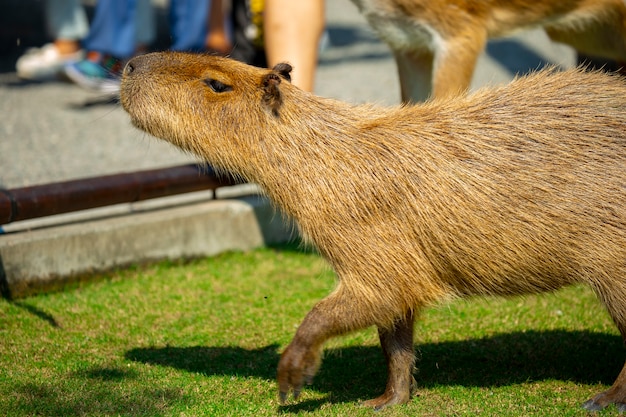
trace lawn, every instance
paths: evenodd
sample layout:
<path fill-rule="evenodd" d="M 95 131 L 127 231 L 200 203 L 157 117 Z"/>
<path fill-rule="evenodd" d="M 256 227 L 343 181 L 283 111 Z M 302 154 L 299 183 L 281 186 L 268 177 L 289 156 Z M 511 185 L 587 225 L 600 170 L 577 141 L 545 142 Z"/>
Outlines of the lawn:
<path fill-rule="evenodd" d="M 263 416 L 286 415 L 347 416 L 587 416 L 579 404 L 609 386 L 621 368 L 625 357 L 620 336 L 603 308 L 588 288 L 574 287 L 553 294 L 509 299 L 494 298 L 459 301 L 426 310 L 416 327 L 418 395 L 408 404 L 376 413 L 359 405 L 360 401 L 379 395 L 384 388 L 386 373 L 375 330 L 369 329 L 329 342 L 319 375 L 298 400 L 279 406 L 274 378 L 279 356 L 307 311 L 333 288 L 335 277 L 325 262 L 316 255 L 291 246 L 236 253 L 187 262 L 166 262 L 114 272 L 61 292 L 12 301 L 0 300 L 0 416 Z M 618 415 L 612 407 L 597 416 Z"/>

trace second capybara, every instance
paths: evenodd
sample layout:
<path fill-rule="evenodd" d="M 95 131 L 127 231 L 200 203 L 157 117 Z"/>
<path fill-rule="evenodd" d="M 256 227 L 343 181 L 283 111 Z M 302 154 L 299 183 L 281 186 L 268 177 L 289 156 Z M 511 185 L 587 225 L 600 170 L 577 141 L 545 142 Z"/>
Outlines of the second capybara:
<path fill-rule="evenodd" d="M 393 51 L 399 74 L 403 101 L 424 101 L 430 96 L 440 97 L 465 93 L 469 87 L 479 54 L 485 49 L 488 39 L 503 37 L 524 29 L 543 28 L 551 39 L 575 47 L 579 53 L 616 60 L 622 62 L 626 61 L 626 2 L 621 0 L 407 0 L 353 0 L 370 24 Z"/>
<path fill-rule="evenodd" d="M 345 103 L 304 92 L 289 83 L 290 65 L 281 63 L 271 70 L 256 68 L 224 58 L 168 52 L 144 55 L 131 60 L 124 69 L 120 100 L 135 126 L 205 159 L 214 167 L 259 184 L 278 207 L 296 221 L 303 236 L 326 258 L 338 276 L 337 288 L 309 312 L 280 359 L 277 376 L 281 400 L 298 395 L 320 366 L 322 346 L 329 338 L 370 326 L 377 326 L 388 369 L 388 380 L 384 394 L 365 403 L 375 409 L 409 401 L 414 384 L 413 320 L 422 308 L 446 300 L 476 295 L 512 295 L 554 290 L 571 283 L 588 283 L 606 307 L 621 333 L 626 337 L 626 82 L 618 77 L 596 72 L 545 70 L 497 88 L 483 89 L 469 96 L 390 108 Z M 626 367 L 610 389 L 583 403 L 587 410 L 597 410 L 613 403 L 626 410 Z"/>

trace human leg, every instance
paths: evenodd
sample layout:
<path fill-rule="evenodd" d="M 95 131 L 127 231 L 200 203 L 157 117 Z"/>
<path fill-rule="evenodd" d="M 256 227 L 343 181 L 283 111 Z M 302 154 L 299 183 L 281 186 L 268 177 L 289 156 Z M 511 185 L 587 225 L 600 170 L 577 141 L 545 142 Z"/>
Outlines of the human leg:
<path fill-rule="evenodd" d="M 172 32 L 173 42 L 171 49 L 177 51 L 201 51 L 205 50 L 206 44 L 208 18 L 209 14 L 210 0 L 171 0 L 169 15 L 170 19 L 170 27 Z"/>
<path fill-rule="evenodd" d="M 32 48 L 19 58 L 16 63 L 16 69 L 18 76 L 24 79 L 43 81 L 56 78 L 66 64 L 82 59 L 81 41 L 88 33 L 88 21 L 84 9 L 78 0 L 48 0 L 45 4 L 45 15 L 47 28 L 53 42 L 40 48 Z"/>
<path fill-rule="evenodd" d="M 314 86 L 315 71 L 317 66 L 319 43 L 324 27 L 324 1 L 318 0 L 266 0 L 265 4 L 264 25 L 265 45 L 268 62 L 268 66 L 272 67 L 280 62 L 287 61 L 295 68 L 292 74 L 292 83 L 304 90 L 312 91 Z"/>

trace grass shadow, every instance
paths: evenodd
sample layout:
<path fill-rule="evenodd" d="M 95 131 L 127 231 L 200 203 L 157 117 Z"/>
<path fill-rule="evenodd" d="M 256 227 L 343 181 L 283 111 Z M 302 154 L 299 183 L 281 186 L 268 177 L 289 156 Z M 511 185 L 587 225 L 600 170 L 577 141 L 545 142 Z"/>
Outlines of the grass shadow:
<path fill-rule="evenodd" d="M 166 415 L 171 404 L 186 400 L 180 390 L 147 387 L 140 382 L 134 372 L 116 367 L 95 367 L 82 371 L 72 372 L 52 383 L 40 383 L 34 382 L 13 384 L 4 392 L 0 393 L 10 399 L 12 415 L 64 416 L 68 417 L 93 415 L 156 416 Z M 120 389 L 121 381 L 128 383 L 130 388 Z"/>
<path fill-rule="evenodd" d="M 166 366 L 186 371 L 207 375 L 250 376 L 265 379 L 271 379 L 275 377 L 277 363 L 279 358 L 278 345 L 270 345 L 257 349 L 246 349 L 234 346 L 222 347 L 205 347 L 201 346 L 187 347 L 162 347 L 138 348 L 127 351 L 124 358 L 137 362 L 162 366 Z"/>
<path fill-rule="evenodd" d="M 25 302 L 15 301 L 11 301 L 11 304 L 24 310 L 36 317 L 47 323 L 54 328 L 61 328 L 54 316 L 41 309 L 31 305 Z"/>
<path fill-rule="evenodd" d="M 571 381 L 584 384 L 611 384 L 621 368 L 624 355 L 621 339 L 613 335 L 582 331 L 558 331 L 508 332 L 480 339 L 423 344 L 416 346 L 419 358 L 416 378 L 420 388 L 433 388 L 441 386 L 496 387 L 545 380 Z M 377 396 L 384 390 L 386 375 L 384 359 L 378 346 L 332 348 L 325 352 L 324 362 L 312 386 L 315 390 L 328 394 L 324 401 L 315 399 L 281 407 L 282 412 L 314 411 L 325 402 L 339 403 L 359 401 Z M 250 350 L 237 347 L 183 347 L 137 348 L 126 352 L 125 358 L 133 361 L 155 365 L 165 366 L 206 375 L 255 377 L 267 380 L 274 380 L 279 356 L 276 344 Z"/>

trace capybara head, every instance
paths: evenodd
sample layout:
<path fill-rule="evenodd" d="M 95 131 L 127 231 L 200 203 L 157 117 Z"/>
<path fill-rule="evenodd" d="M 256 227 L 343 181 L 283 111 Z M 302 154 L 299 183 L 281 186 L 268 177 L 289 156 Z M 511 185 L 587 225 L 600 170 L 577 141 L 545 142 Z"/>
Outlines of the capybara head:
<path fill-rule="evenodd" d="M 214 126 L 215 134 L 211 139 L 203 136 L 203 140 L 215 139 L 220 136 L 235 139 L 249 134 L 246 125 L 264 123 L 263 119 L 280 118 L 285 89 L 296 89 L 290 83 L 291 66 L 286 63 L 277 64 L 273 70 L 256 68 L 232 60 L 210 55 L 196 55 L 169 52 L 142 55 L 131 60 L 125 67 L 122 82 L 121 104 L 130 115 L 133 124 L 157 137 L 166 138 L 182 148 L 191 151 L 197 151 L 198 141 L 175 140 L 183 135 L 188 139 Z"/>

